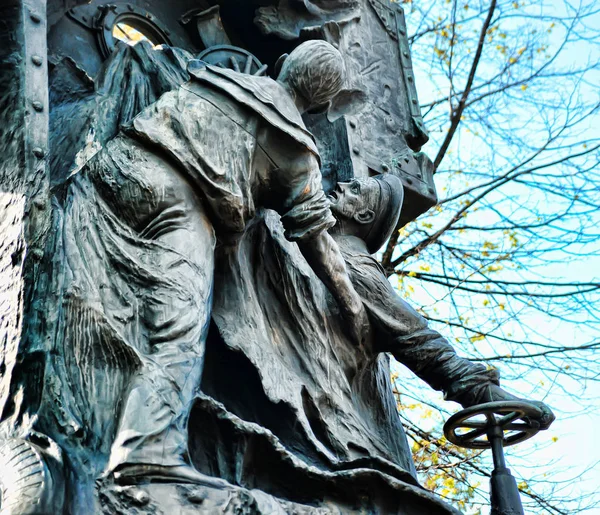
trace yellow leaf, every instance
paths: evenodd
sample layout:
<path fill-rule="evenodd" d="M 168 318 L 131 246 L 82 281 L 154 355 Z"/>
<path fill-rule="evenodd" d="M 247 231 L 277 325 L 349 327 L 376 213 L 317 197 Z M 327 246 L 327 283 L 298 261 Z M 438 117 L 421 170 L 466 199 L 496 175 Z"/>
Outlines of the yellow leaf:
<path fill-rule="evenodd" d="M 529 87 L 525 84 L 524 84 L 522 85 L 521 85 L 520 89 L 524 91 Z"/>

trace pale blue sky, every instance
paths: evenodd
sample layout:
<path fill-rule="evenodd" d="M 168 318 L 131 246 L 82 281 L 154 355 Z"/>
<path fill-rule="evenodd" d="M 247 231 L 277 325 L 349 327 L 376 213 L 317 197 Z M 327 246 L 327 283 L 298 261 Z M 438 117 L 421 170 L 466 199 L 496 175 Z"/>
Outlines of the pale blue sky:
<path fill-rule="evenodd" d="M 517 395 L 545 401 L 556 411 L 557 419 L 551 429 L 528 442 L 508 449 L 508 462 L 515 476 L 533 475 L 539 478 L 549 477 L 556 481 L 566 481 L 560 488 L 560 496 L 569 500 L 583 495 L 600 502 L 600 459 L 600 379 L 585 383 L 558 376 L 553 384 L 545 374 L 528 373 L 526 378 L 503 383 L 504 387 Z M 593 255 L 573 262 L 568 266 L 558 263 L 544 265 L 534 272 L 542 274 L 545 278 L 563 281 L 600 281 L 600 243 L 587 248 Z M 540 313 L 529 312 L 525 316 L 527 325 L 552 335 L 554 339 L 571 346 L 600 337 L 596 330 L 581 324 L 559 323 Z M 414 289 L 409 300 L 415 306 L 437 307 L 440 318 L 450 315 L 448 301 L 434 302 L 444 296 L 444 290 L 427 285 L 426 291 L 417 280 L 409 280 Z M 557 65 L 600 61 L 599 44 L 584 41 L 574 45 L 558 60 Z M 415 69 L 420 102 L 424 104 L 440 97 L 440 92 L 425 70 Z M 441 394 L 429 390 L 409 373 L 401 371 L 401 380 L 406 390 L 437 404 L 442 401 Z M 482 147 L 481 142 L 463 130 L 457 137 L 465 161 L 477 157 L 478 153 L 491 151 Z M 597 102 L 599 98 L 600 73 L 596 72 L 587 76 L 588 83 L 581 87 L 581 100 Z M 596 116 L 581 127 L 581 138 L 600 138 L 600 116 Z M 493 222 L 493 213 L 483 209 L 468 216 L 470 225 L 485 225 Z M 563 8 L 563 0 L 546 1 L 546 12 L 557 16 Z M 432 132 L 432 142 L 422 149 L 432 157 L 443 134 Z M 558 25 L 548 36 L 550 46 L 559 44 L 564 33 Z M 523 195 L 522 186 L 514 185 L 504 189 L 503 198 Z M 596 15 L 585 23 L 591 29 L 600 30 L 600 15 Z M 436 183 L 440 197 L 444 198 L 443 187 L 452 185 L 444 182 L 446 178 L 437 176 Z M 600 374 L 598 359 L 590 355 L 590 371 Z M 456 412 L 460 407 L 453 403 L 444 403 L 444 408 Z M 510 365 L 502 364 L 498 366 L 507 375 L 511 375 Z M 599 507 L 585 510 L 586 515 L 600 514 Z M 498 204 L 509 210 L 511 204 L 498 197 Z M 440 324 L 435 328 L 449 336 L 448 328 Z M 592 218 L 600 228 L 600 210 Z M 550 88 L 547 92 L 540 91 L 539 95 L 551 95 L 558 93 Z M 524 271 L 512 275 L 508 272 L 507 278 L 523 277 Z M 486 349 L 495 354 L 503 352 L 496 347 Z M 416 270 L 419 263 L 414 261 L 407 268 Z M 507 118 L 520 116 L 516 108 Z M 486 342 L 481 342 L 479 350 L 485 352 Z M 536 493 L 544 495 L 544 488 L 535 488 Z M 407 21 L 410 33 L 411 18 L 407 11 Z M 528 515 L 538 515 L 540 511 L 529 511 Z M 582 35 L 586 37 L 586 28 L 582 27 Z M 600 207 L 600 191 L 596 198 Z M 530 138 L 535 145 L 535 133 Z M 535 127 L 535 120 L 530 119 L 531 125 Z M 536 7 L 535 1 L 526 3 Z M 503 149 L 496 149 L 500 155 Z"/>

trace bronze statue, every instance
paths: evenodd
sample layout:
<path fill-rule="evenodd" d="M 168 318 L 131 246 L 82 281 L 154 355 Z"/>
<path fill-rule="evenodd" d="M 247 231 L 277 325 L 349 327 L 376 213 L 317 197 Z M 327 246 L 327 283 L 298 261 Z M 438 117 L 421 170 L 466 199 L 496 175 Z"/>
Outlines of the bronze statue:
<path fill-rule="evenodd" d="M 224 2 L 205 10 L 185 0 L 105 3 L 101 1 L 15 0 L 5 10 L 0 94 L 7 109 L 0 110 L 3 156 L 0 207 L 12 221 L 0 225 L 10 240 L 0 274 L 8 277 L 14 306 L 0 317 L 0 509 L 1 513 L 348 513 L 457 514 L 455 509 L 421 487 L 391 391 L 388 352 L 432 386 L 464 406 L 514 398 L 498 386 L 498 373 L 457 356 L 452 347 L 394 292 L 372 254 L 387 240 L 399 220 L 410 221 L 436 202 L 431 162 L 419 150 L 427 139 L 417 99 L 403 10 L 398 3 L 381 0 L 299 0 Z M 135 46 L 117 43 L 114 29 L 128 23 L 149 37 Z M 532 421 L 547 428 L 554 416 L 544 404 L 536 403 Z M 369 108 L 358 114 L 356 102 L 366 102 Z M 275 79 L 261 75 L 269 66 Z"/>
<path fill-rule="evenodd" d="M 498 372 L 460 357 L 441 335 L 428 327 L 427 321 L 396 294 L 373 255 L 393 231 L 401 210 L 403 190 L 399 180 L 390 174 L 340 184 L 328 195 L 337 224 L 329 230 L 343 254 L 351 280 L 368 313 L 370 327 L 361 346 L 349 340 L 343 332 L 344 321 L 318 279 L 310 272 L 296 247 L 284 239 L 277 215 L 270 211 L 259 212 L 240 239 L 218 250 L 213 317 L 217 331 L 210 331 L 202 397 L 191 415 L 192 462 L 207 475 L 224 477 L 229 483 L 269 485 L 270 474 L 286 477 L 308 474 L 313 478 L 309 488 L 303 482 L 278 485 L 277 493 L 286 498 L 318 497 L 324 504 L 341 502 L 332 485 L 347 490 L 383 488 L 381 495 L 369 497 L 372 510 L 406 510 L 413 505 L 416 513 L 455 513 L 419 488 L 409 445 L 399 420 L 389 378 L 388 351 L 434 388 L 445 392 L 446 398 L 468 406 L 490 401 L 516 399 L 498 386 Z M 546 428 L 555 417 L 545 405 L 533 402 L 542 410 L 531 423 Z M 266 461 L 254 458 L 256 427 L 261 427 L 261 446 Z M 235 463 L 252 463 L 251 467 L 234 468 L 217 460 L 226 454 Z M 239 434 L 233 441 L 221 435 Z M 395 501 L 387 506 L 384 499 Z"/>
<path fill-rule="evenodd" d="M 330 195 L 331 209 L 338 223 L 330 230 L 342 252 L 354 285 L 364 304 L 373 328 L 374 352 L 388 352 L 436 390 L 443 391 L 446 399 L 460 403 L 464 407 L 501 400 L 521 400 L 499 388 L 499 371 L 457 356 L 451 345 L 437 332 L 429 328 L 426 319 L 418 313 L 394 291 L 381 266 L 372 255 L 387 241 L 399 218 L 403 199 L 403 189 L 401 181 L 393 175 L 380 175 L 374 178 L 356 179 L 347 183 L 340 183 Z M 540 423 L 543 428 L 548 427 L 555 418 L 550 409 L 541 402 L 528 401 L 540 407 L 543 413 Z"/>
<path fill-rule="evenodd" d="M 310 41 L 298 47 L 285 59 L 277 82 L 267 77 L 255 77 L 194 62 L 190 64 L 191 81 L 165 95 L 134 118 L 132 123 L 83 164 L 67 189 L 68 208 L 63 221 L 64 252 L 70 271 L 62 286 L 62 296 L 72 307 L 65 313 L 63 345 L 76 347 L 83 344 L 74 328 L 83 312 L 93 310 L 99 333 L 122 352 L 132 355 L 138 364 L 125 390 L 118 425 L 107 468 L 120 481 L 130 482 L 143 477 L 197 481 L 205 479 L 187 463 L 187 421 L 190 407 L 200 383 L 206 335 L 210 319 L 215 247 L 219 238 L 226 239 L 242 232 L 258 207 L 269 207 L 281 213 L 288 240 L 297 241 L 304 256 L 334 295 L 347 318 L 351 333 L 359 340 L 364 318 L 363 308 L 350 283 L 337 247 L 326 230 L 334 224 L 322 186 L 317 149 L 299 114 L 327 103 L 343 88 L 344 66 L 340 53 L 326 42 Z M 94 231 L 92 218 L 102 218 L 106 224 L 101 231 Z"/>

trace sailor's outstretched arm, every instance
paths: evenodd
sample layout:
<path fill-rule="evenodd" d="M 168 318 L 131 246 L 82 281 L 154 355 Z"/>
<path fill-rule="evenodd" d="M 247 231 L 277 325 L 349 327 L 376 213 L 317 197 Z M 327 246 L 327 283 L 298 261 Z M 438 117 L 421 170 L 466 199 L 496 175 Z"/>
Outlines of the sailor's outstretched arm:
<path fill-rule="evenodd" d="M 323 231 L 311 238 L 298 241 L 299 248 L 308 263 L 319 278 L 325 285 L 335 298 L 349 326 L 349 334 L 356 343 L 360 343 L 365 336 L 368 325 L 368 321 L 364 307 L 349 278 L 345 263 L 336 243 L 327 231 Z"/>
<path fill-rule="evenodd" d="M 426 327 L 404 337 L 396 338 L 392 346 L 391 351 L 394 357 L 405 365 L 434 388 L 444 392 L 446 400 L 451 400 L 459 403 L 464 407 L 495 401 L 504 401 L 525 400 L 539 407 L 542 413 L 538 421 L 542 428 L 547 428 L 554 420 L 554 415 L 548 406 L 541 402 L 517 397 L 500 387 L 499 380 L 500 376 L 498 371 L 487 367 L 480 363 L 475 363 L 458 355 L 448 341 L 438 333 Z"/>
<path fill-rule="evenodd" d="M 380 266 L 374 261 L 363 259 L 358 263 L 350 265 L 353 282 L 364 303 L 371 321 L 375 327 L 375 340 L 379 346 L 377 350 L 391 353 L 396 359 L 436 390 L 444 392 L 445 399 L 455 401 L 466 407 L 492 401 L 518 399 L 499 386 L 499 372 L 480 363 L 475 363 L 458 355 L 455 350 L 445 338 L 428 326 L 428 321 L 415 310 L 394 291 Z M 554 416 L 549 408 L 541 402 L 529 401 L 540 407 L 543 414 L 540 422 L 545 428 L 554 420 Z"/>

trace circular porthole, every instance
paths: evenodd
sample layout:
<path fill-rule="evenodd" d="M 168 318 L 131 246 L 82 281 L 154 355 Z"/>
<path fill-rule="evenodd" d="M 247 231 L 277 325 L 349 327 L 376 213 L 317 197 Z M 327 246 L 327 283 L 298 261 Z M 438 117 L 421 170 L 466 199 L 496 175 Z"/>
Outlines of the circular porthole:
<path fill-rule="evenodd" d="M 100 48 L 105 57 L 111 54 L 118 40 L 130 45 L 134 45 L 141 41 L 146 41 L 155 46 L 163 44 L 170 44 L 168 29 L 162 29 L 157 19 L 149 12 L 135 6 L 107 5 L 103 15 L 98 19 L 99 38 Z"/>
<path fill-rule="evenodd" d="M 133 46 L 134 45 L 141 41 L 147 41 L 154 46 L 161 44 L 155 41 L 152 34 L 149 34 L 145 27 L 139 27 L 139 24 L 134 23 L 138 20 L 132 20 L 124 18 L 115 23 L 112 30 L 113 39 L 121 41 Z"/>

